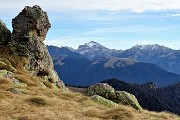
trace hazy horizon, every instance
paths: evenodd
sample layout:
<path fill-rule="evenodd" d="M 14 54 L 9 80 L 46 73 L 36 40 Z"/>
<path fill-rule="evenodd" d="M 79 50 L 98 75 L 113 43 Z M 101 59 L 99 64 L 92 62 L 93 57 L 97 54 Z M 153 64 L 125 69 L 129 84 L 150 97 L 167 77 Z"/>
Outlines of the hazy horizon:
<path fill-rule="evenodd" d="M 50 1 L 46 0 L 41 0 L 34 2 L 34 0 L 25 1 L 19 0 L 18 5 L 16 1 L 10 0 L 8 1 L 2 0 L 0 6 L 0 14 L 2 21 L 6 24 L 8 28 L 12 30 L 11 24 L 11 20 L 26 6 L 30 6 L 37 5 L 41 6 L 43 10 L 47 12 L 52 26 L 49 31 L 45 40 L 45 44 L 58 46 L 67 46 L 77 48 L 78 46 L 91 41 L 95 41 L 101 44 L 106 47 L 113 49 L 120 49 L 124 50 L 132 47 L 137 44 L 142 45 L 153 44 L 157 44 L 172 48 L 173 49 L 180 50 L 180 26 L 180 1 L 162 0 L 157 1 L 153 0 L 133 0 L 135 1 L 127 0 L 100 0 L 102 1 L 94 0 L 53 0 Z"/>

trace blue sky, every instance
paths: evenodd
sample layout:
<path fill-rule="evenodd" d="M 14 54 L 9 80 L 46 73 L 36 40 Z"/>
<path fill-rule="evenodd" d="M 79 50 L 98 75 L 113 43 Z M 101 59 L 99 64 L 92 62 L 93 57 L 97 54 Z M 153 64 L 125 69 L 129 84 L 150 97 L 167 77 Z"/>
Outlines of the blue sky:
<path fill-rule="evenodd" d="M 180 1 L 164 0 L 111 0 L 50 0 L 52 1 L 46 0 L 30 0 L 26 1 L 22 0 L 18 0 L 18 4 L 15 0 L 1 0 L 0 9 L 0 17 L 6 24 L 8 28 L 12 30 L 11 25 L 11 21 L 24 7 L 28 5 L 30 6 L 38 4 L 47 12 L 52 26 L 47 35 L 45 42 L 46 44 L 60 46 L 68 46 L 76 48 L 81 44 L 91 41 L 95 41 L 109 48 L 120 49 L 126 49 L 131 47 L 137 44 L 145 45 L 146 44 L 158 44 L 173 48 L 174 49 L 180 49 Z"/>

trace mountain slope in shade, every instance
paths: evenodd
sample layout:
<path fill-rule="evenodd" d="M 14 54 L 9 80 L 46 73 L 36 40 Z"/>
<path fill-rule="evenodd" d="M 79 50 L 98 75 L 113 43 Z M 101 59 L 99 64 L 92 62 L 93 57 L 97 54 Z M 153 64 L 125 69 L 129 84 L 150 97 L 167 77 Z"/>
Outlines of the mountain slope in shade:
<path fill-rule="evenodd" d="M 60 47 L 49 45 L 51 46 L 47 46 L 49 53 L 53 59 L 54 60 L 58 59 L 59 58 L 66 57 L 64 56 L 73 57 L 78 57 L 79 59 L 83 58 L 82 59 L 84 58 L 85 60 L 85 57 L 78 53 L 73 51 L 72 49 L 68 47 L 69 48 L 65 47 L 61 47 L 60 49 Z"/>
<path fill-rule="evenodd" d="M 180 83 L 170 85 L 166 87 L 162 88 L 160 88 L 156 87 L 154 83 L 148 83 L 140 85 L 136 84 L 132 84 L 126 83 L 120 80 L 116 79 L 109 79 L 101 82 L 106 83 L 107 83 L 115 89 L 115 90 L 126 91 L 136 96 L 141 106 L 146 109 L 154 111 L 167 111 L 175 113 L 180 115 L 180 102 L 179 104 L 180 98 Z M 148 100 L 148 104 L 147 102 Z"/>
<path fill-rule="evenodd" d="M 146 82 L 153 82 L 157 84 L 159 86 L 166 86 L 166 85 L 180 81 L 180 76 L 176 74 L 168 72 L 165 70 L 153 64 L 140 62 L 131 59 L 125 58 L 110 58 L 102 57 L 93 61 L 88 60 L 87 58 L 82 55 L 70 50 L 66 48 L 58 48 L 61 53 L 57 54 L 56 53 L 56 52 L 52 53 L 52 49 L 51 47 L 50 53 L 53 59 L 57 73 L 59 74 L 61 78 L 65 83 L 70 85 L 85 86 L 91 85 L 106 79 L 115 78 L 122 79 L 126 81 L 126 82 L 130 82 L 142 84 Z"/>
<path fill-rule="evenodd" d="M 55 46 L 49 46 L 47 47 L 49 51 L 49 52 L 53 59 L 55 69 L 63 81 L 65 81 L 65 84 L 74 85 L 78 85 L 76 84 L 82 82 L 78 80 L 85 79 L 86 79 L 84 75 L 85 73 L 86 68 L 89 66 L 90 62 L 87 58 L 80 54 L 70 50 L 68 48 L 64 47 L 60 48 Z"/>
<path fill-rule="evenodd" d="M 157 84 L 159 86 L 166 86 L 166 85 L 180 81 L 180 75 L 168 72 L 165 70 L 153 64 L 149 63 L 138 62 L 131 59 L 113 58 L 109 58 L 111 59 L 99 59 L 95 61 L 92 63 L 91 64 L 87 70 L 88 79 L 86 79 L 92 83 L 89 83 L 89 84 L 98 82 L 104 79 L 112 78 L 116 78 L 125 80 L 127 82 L 139 83 L 140 84 L 147 82 L 153 82 Z"/>
<path fill-rule="evenodd" d="M 109 58 L 116 57 L 122 52 L 122 50 L 118 50 L 112 49 L 107 48 L 96 42 L 92 41 L 88 43 L 83 44 L 85 45 L 80 45 L 76 51 L 77 52 L 81 54 L 82 55 L 83 55 L 89 59 L 92 60 L 98 59 L 100 57 L 105 57 Z"/>

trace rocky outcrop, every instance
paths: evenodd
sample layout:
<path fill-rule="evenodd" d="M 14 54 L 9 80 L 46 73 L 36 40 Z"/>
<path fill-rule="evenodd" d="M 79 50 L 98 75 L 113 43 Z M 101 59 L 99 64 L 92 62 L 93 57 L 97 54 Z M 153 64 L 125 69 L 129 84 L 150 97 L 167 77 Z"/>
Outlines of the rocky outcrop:
<path fill-rule="evenodd" d="M 135 96 L 127 92 L 123 91 L 115 91 L 114 88 L 113 88 L 106 83 L 98 83 L 96 84 L 91 86 L 87 88 L 87 90 L 85 92 L 86 95 L 89 96 L 98 95 L 114 102 L 117 103 L 131 106 L 137 110 L 142 110 L 142 108 L 139 104 Z"/>
<path fill-rule="evenodd" d="M 156 111 L 160 112 L 163 111 L 167 111 L 180 115 L 180 83 L 172 84 L 162 88 L 157 87 L 154 83 L 150 82 L 144 84 L 138 85 L 140 84 L 131 83 L 127 83 L 123 81 L 116 79 L 107 79 L 109 80 L 102 81 L 102 83 L 106 83 L 113 87 L 116 91 L 125 91 L 135 95 L 138 100 L 138 101 L 143 108 L 152 111 Z"/>
<path fill-rule="evenodd" d="M 4 26 L 6 25 L 1 22 L 0 23 L 0 45 L 4 45 L 4 43 L 7 45 L 10 52 L 10 55 L 18 56 L 19 57 L 23 57 L 27 58 L 27 63 L 24 67 L 25 70 L 30 71 L 32 75 L 39 76 L 43 78 L 44 79 L 49 81 L 55 85 L 60 88 L 65 88 L 65 87 L 64 83 L 60 80 L 56 72 L 55 72 L 52 60 L 44 43 L 43 42 L 45 39 L 47 33 L 51 25 L 48 19 L 47 13 L 42 10 L 39 6 L 36 5 L 32 7 L 26 6 L 12 21 L 12 23 L 13 31 L 11 35 L 10 31 Z"/>
<path fill-rule="evenodd" d="M 115 97 L 115 92 L 114 88 L 113 88 L 107 84 L 105 83 L 98 83 L 96 84 L 91 86 L 87 88 L 86 93 L 87 96 L 99 95 L 103 97 L 112 100 L 110 99 L 115 99 L 116 95 Z"/>
<path fill-rule="evenodd" d="M 127 105 L 131 106 L 137 110 L 142 110 L 142 108 L 138 102 L 138 101 L 135 96 L 127 92 L 123 91 L 116 91 L 116 97 L 115 102 Z"/>
<path fill-rule="evenodd" d="M 8 43 L 11 39 L 11 34 L 10 30 L 7 29 L 5 24 L 0 20 L 0 45 L 7 45 Z"/>

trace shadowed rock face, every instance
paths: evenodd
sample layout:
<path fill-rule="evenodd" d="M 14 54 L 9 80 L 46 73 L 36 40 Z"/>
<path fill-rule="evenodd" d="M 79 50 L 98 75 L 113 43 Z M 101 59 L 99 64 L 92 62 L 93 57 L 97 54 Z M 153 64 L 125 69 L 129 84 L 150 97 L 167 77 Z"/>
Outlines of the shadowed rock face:
<path fill-rule="evenodd" d="M 4 23 L 0 20 L 0 45 L 7 45 L 9 41 L 11 38 L 11 34 L 10 30 L 7 29 Z"/>
<path fill-rule="evenodd" d="M 51 25 L 48 19 L 47 13 L 42 10 L 39 6 L 36 5 L 32 7 L 26 6 L 12 21 L 13 31 L 12 35 L 9 30 L 6 29 L 5 25 L 0 22 L 0 35 L 2 33 L 1 28 L 4 29 L 3 32 L 5 32 L 9 35 L 10 33 L 10 36 L 6 37 L 6 34 L 3 34 L 3 36 L 0 36 L 2 40 L 0 41 L 8 41 L 7 44 L 11 54 L 16 55 L 22 57 L 26 57 L 28 60 L 28 64 L 25 66 L 26 70 L 30 71 L 33 75 L 36 75 L 41 76 L 46 79 L 53 83 L 60 88 L 64 88 L 65 87 L 63 82 L 61 81 L 60 80 L 57 74 L 54 70 L 54 68 L 52 60 L 44 43 L 42 42 L 44 41 L 49 28 L 51 27 Z"/>

